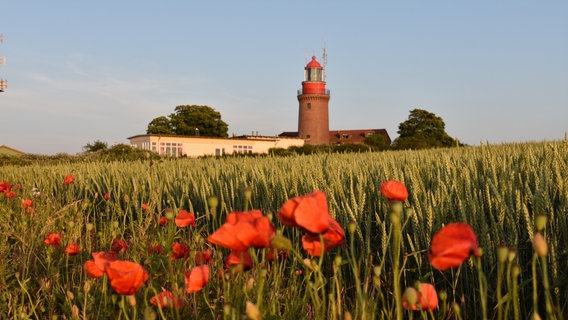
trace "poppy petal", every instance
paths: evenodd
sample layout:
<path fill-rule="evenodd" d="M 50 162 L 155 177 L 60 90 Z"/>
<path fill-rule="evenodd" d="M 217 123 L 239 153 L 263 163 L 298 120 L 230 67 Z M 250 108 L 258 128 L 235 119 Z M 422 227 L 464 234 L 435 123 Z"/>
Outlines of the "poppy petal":
<path fill-rule="evenodd" d="M 186 283 L 185 289 L 187 293 L 193 293 L 202 290 L 209 281 L 210 273 L 209 265 L 205 264 L 205 265 L 198 266 L 185 273 L 185 285 Z"/>

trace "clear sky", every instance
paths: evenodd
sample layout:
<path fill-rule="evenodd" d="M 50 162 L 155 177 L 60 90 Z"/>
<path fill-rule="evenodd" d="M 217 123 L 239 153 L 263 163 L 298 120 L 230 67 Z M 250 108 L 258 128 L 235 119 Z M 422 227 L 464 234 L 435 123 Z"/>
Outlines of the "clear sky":
<path fill-rule="evenodd" d="M 35 1 L 5 0 L 0 5 L 0 32 L 5 37 L 0 46 L 0 57 L 6 56 L 7 63 L 0 66 L 0 78 L 9 80 L 7 91 L 0 94 L 0 143 L 32 154 L 80 153 L 85 144 L 100 140 L 109 144 L 128 143 L 127 137 L 145 133 L 148 123 L 154 118 L 171 114 L 177 105 L 208 105 L 220 112 L 223 120 L 229 124 L 229 133 L 275 135 L 285 131 L 296 131 L 298 111 L 297 90 L 301 87 L 306 63 L 315 54 L 320 62 L 324 45 L 327 50 L 327 88 L 331 90 L 330 130 L 384 128 L 394 140 L 399 126 L 414 108 L 425 109 L 443 118 L 449 135 L 469 144 L 551 140 L 563 139 L 568 129 L 568 1 L 294 1 L 70 1 Z"/>

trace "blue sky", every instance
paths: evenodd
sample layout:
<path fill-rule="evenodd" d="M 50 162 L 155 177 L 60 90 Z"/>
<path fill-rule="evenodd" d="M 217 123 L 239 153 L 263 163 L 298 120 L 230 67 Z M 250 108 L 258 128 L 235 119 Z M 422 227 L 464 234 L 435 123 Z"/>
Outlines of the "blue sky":
<path fill-rule="evenodd" d="M 229 133 L 270 135 L 297 130 L 298 105 L 296 91 L 300 88 L 305 65 L 313 54 L 321 60 L 324 43 L 327 50 L 327 88 L 331 90 L 330 111 L 330 130 L 384 128 L 394 140 L 399 126 L 414 108 L 425 109 L 443 118 L 449 135 L 469 144 L 551 140 L 563 139 L 568 131 L 568 1 L 562 1 L 267 1 L 100 1 L 94 2 L 5 0 L 0 6 L 0 32 L 5 37 L 0 49 L 0 57 L 6 56 L 7 63 L 0 66 L 0 77 L 8 80 L 8 89 L 0 95 L 0 143 L 32 154 L 79 153 L 86 144 L 98 140 L 112 144 L 128 142 L 127 137 L 144 133 L 151 119 L 171 114 L 177 105 L 196 104 L 214 107 L 229 125 Z"/>

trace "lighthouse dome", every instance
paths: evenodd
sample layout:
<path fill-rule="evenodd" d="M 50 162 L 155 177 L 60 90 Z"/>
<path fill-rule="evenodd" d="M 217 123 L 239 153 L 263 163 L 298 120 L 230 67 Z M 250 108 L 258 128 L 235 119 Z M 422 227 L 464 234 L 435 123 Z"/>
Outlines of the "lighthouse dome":
<path fill-rule="evenodd" d="M 322 68 L 322 67 L 318 61 L 316 60 L 316 56 L 312 56 L 312 60 L 306 65 L 306 68 Z"/>

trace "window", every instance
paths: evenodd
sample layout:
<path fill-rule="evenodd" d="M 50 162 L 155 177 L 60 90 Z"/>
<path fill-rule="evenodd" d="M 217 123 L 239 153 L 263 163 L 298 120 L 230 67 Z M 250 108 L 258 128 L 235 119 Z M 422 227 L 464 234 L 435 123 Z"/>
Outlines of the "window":
<path fill-rule="evenodd" d="M 342 134 L 342 139 L 348 139 L 349 137 L 349 135 L 347 134 Z"/>
<path fill-rule="evenodd" d="M 247 145 L 233 145 L 233 153 L 252 153 L 253 146 L 251 145 L 245 146 Z"/>
<path fill-rule="evenodd" d="M 170 156 L 174 157 L 178 157 L 182 155 L 183 147 L 182 143 L 164 142 L 160 142 L 159 154 L 162 155 Z"/>
<path fill-rule="evenodd" d="M 307 109 L 311 109 L 312 107 L 311 103 L 307 103 Z"/>

